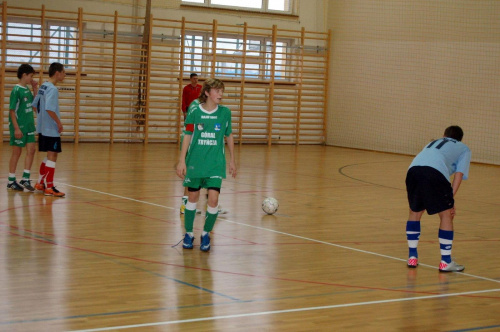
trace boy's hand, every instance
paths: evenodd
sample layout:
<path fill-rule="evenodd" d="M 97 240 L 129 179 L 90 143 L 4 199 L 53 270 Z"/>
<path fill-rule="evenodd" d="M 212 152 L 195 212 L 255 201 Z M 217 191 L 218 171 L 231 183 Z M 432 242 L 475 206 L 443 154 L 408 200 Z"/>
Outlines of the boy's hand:
<path fill-rule="evenodd" d="M 63 125 L 62 124 L 58 124 L 58 132 L 61 133 L 62 133 L 63 129 Z"/>
<path fill-rule="evenodd" d="M 38 81 L 33 80 L 31 81 L 31 85 L 34 91 L 35 90 L 37 89 L 39 84 Z"/>
<path fill-rule="evenodd" d="M 179 161 L 179 163 L 177 165 L 176 172 L 178 177 L 182 178 L 183 180 L 186 174 L 186 166 L 185 161 Z"/>
<path fill-rule="evenodd" d="M 23 134 L 21 130 L 19 129 L 15 129 L 15 135 L 14 135 L 16 139 L 21 139 L 23 136 Z"/>
<path fill-rule="evenodd" d="M 231 161 L 229 165 L 229 173 L 233 176 L 231 177 L 235 178 L 237 174 L 237 171 L 236 166 L 234 161 Z"/>

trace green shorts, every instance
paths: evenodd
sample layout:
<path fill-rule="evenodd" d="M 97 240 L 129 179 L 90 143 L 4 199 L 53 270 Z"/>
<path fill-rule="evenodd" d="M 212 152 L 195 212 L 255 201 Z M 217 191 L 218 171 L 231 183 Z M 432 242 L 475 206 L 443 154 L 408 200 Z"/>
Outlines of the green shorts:
<path fill-rule="evenodd" d="M 10 146 L 25 147 L 27 143 L 35 143 L 36 140 L 35 137 L 36 132 L 23 133 L 23 137 L 19 139 L 15 138 L 14 132 L 11 131 L 10 140 Z"/>
<path fill-rule="evenodd" d="M 187 178 L 187 177 L 184 179 L 183 186 L 186 187 L 194 189 L 209 188 L 219 188 L 220 190 L 222 183 L 222 177 L 218 177 L 202 178 Z"/>

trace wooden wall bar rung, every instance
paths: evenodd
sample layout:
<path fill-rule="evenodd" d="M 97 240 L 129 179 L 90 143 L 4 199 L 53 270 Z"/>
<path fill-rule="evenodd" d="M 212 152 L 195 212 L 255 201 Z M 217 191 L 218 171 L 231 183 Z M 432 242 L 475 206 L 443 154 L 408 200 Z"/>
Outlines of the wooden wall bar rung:
<path fill-rule="evenodd" d="M 220 24 L 215 20 L 207 22 L 162 19 L 151 17 L 148 25 L 143 17 L 125 16 L 115 13 L 94 13 L 46 9 L 44 5 L 38 8 L 9 7 L 2 1 L 1 12 L 2 26 L 8 26 L 9 20 L 36 19 L 43 28 L 49 19 L 72 27 L 71 35 L 51 36 L 48 30 L 38 28 L 38 39 L 23 41 L 27 35 L 12 29 L 2 29 L 1 37 L 0 95 L 5 98 L 0 107 L 0 127 L 4 127 L 8 117 L 6 101 L 11 88 L 16 82 L 15 72 L 20 61 L 33 61 L 39 81 L 47 80 L 47 68 L 54 57 L 48 53 L 47 46 L 67 48 L 59 61 L 65 63 L 68 75 L 64 83 L 60 85 L 61 116 L 68 132 L 63 139 L 72 139 L 76 142 L 89 140 L 146 142 L 151 141 L 178 142 L 183 123 L 181 108 L 183 87 L 189 83 L 188 74 L 193 71 L 198 72 L 201 84 L 207 78 L 215 76 L 225 82 L 226 90 L 223 102 L 233 110 L 233 132 L 238 143 L 253 142 L 272 144 L 286 143 L 299 144 L 305 142 L 324 143 L 327 96 L 329 47 L 330 33 L 301 30 L 282 29 L 275 25 L 271 28 L 243 25 Z M 24 54 L 14 57 L 10 55 L 14 50 L 27 51 L 35 50 L 37 55 Z M 149 26 L 149 38 L 142 38 L 148 31 L 142 31 Z M 8 139 L 8 131 L 3 131 L 3 139 Z"/>

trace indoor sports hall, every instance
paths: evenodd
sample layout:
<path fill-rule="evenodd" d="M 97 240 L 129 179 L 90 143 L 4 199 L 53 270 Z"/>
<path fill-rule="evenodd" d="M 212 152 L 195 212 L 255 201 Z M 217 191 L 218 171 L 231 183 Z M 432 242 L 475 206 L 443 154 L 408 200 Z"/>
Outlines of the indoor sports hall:
<path fill-rule="evenodd" d="M 0 195 L 0 331 L 500 331 L 500 266 L 497 255 L 500 250 L 500 145 L 498 135 L 500 112 L 500 2 L 492 0 L 388 1 L 354 0 L 85 0 L 7 0 L 0 3 L 0 125 L 4 137 L 0 146 L 0 166 L 4 173 Z M 223 180 L 219 201 L 224 213 L 218 215 L 209 252 L 200 251 L 200 239 L 207 207 L 202 193 L 194 226 L 194 250 L 183 249 L 184 215 L 179 213 L 183 193 L 182 180 L 176 175 L 183 121 L 181 96 L 193 73 L 197 73 L 200 84 L 214 76 L 226 84 L 222 104 L 230 108 L 238 174 Z M 48 81 L 51 62 L 63 63 L 67 77 L 57 85 L 63 130 L 54 181 L 66 197 L 51 197 L 39 192 L 6 190 L 11 154 L 9 123 L 10 93 L 18 81 L 15 73 L 22 62 L 33 66 L 38 83 Z M 412 159 L 451 124 L 464 128 L 463 142 L 472 150 L 469 179 L 463 181 L 455 200 L 453 259 L 466 266 L 463 272 L 440 273 L 439 216 L 422 215 L 418 268 L 407 268 L 408 248 L 405 227 L 409 215 L 405 178 Z M 278 212 L 268 216 L 261 208 L 266 196 L 279 200 Z M 36 181 L 44 153 L 36 151 L 30 177 Z M 15 171 L 20 179 L 26 153 L 24 149 Z"/>

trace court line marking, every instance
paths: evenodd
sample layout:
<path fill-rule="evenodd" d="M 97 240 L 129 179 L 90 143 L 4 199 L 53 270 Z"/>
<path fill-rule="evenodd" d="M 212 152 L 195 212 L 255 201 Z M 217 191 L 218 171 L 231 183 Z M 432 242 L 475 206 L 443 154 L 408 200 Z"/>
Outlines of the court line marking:
<path fill-rule="evenodd" d="M 402 259 L 397 257 L 386 255 L 364 250 L 341 245 L 333 243 L 310 238 L 275 230 L 268 228 L 243 223 L 235 221 L 222 217 L 218 217 L 218 220 L 223 220 L 227 222 L 266 231 L 300 239 L 323 244 L 357 252 L 400 261 L 406 262 L 406 259 Z M 93 192 L 136 202 L 172 210 L 176 210 L 177 209 L 167 206 L 122 196 L 87 188 L 58 182 L 58 184 L 79 189 Z M 463 272 L 458 273 L 458 274 L 497 283 L 500 283 L 500 280 L 493 279 L 470 274 Z M 419 263 L 419 266 L 423 266 L 434 269 L 438 269 L 438 267 L 426 264 Z"/>
<path fill-rule="evenodd" d="M 491 292 L 496 292 L 500 291 L 500 287 L 499 289 L 495 289 L 476 291 L 425 296 L 408 298 L 402 298 L 383 300 L 351 303 L 323 306 L 307 307 L 292 309 L 256 312 L 243 314 L 239 314 L 218 316 L 199 318 L 160 322 L 129 325 L 81 330 L 73 330 L 73 332 L 91 332 L 106 331 L 120 329 L 140 328 L 145 327 L 170 325 L 175 324 L 199 322 L 206 321 L 226 319 L 250 317 L 266 315 L 270 315 L 288 313 L 309 311 L 351 307 L 367 305 L 391 303 L 430 299 L 452 297 Z"/>

